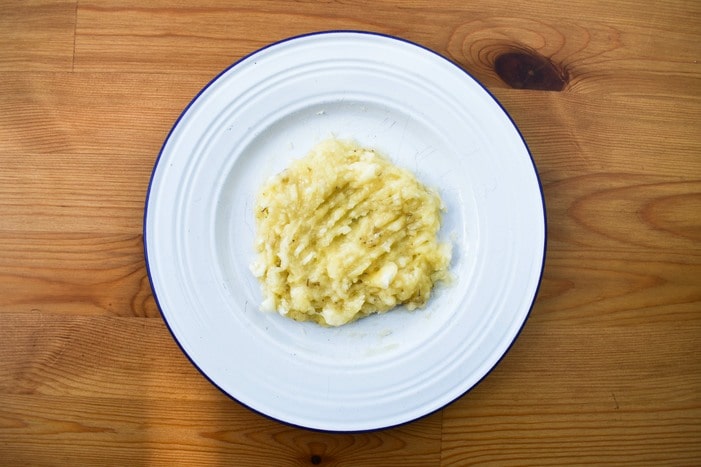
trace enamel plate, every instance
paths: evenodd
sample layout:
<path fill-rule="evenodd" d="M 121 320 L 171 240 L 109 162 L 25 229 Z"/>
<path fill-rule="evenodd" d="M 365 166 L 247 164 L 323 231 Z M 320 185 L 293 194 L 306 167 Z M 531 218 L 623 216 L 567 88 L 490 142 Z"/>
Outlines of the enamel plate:
<path fill-rule="evenodd" d="M 440 409 L 472 388 L 495 366 L 511 346 L 527 318 L 539 287 L 545 252 L 545 211 L 537 173 L 525 142 L 505 111 L 480 84 L 452 62 L 418 45 L 392 37 L 360 32 L 330 32 L 301 36 L 270 45 L 238 61 L 207 85 L 183 112 L 167 138 L 154 169 L 146 203 L 144 240 L 149 277 L 159 308 L 176 341 L 195 366 L 215 385 L 240 403 L 267 416 L 297 426 L 330 431 L 359 431 L 388 427 L 408 422 Z M 336 328 L 326 328 L 259 311 L 262 290 L 248 268 L 254 257 L 254 204 L 262 182 L 308 152 L 317 143 L 331 137 L 352 139 L 385 155 L 396 164 L 412 171 L 424 184 L 437 189 L 447 207 L 440 236 L 453 244 L 452 284 L 439 286 L 425 308 L 413 311 L 399 309 Z"/>

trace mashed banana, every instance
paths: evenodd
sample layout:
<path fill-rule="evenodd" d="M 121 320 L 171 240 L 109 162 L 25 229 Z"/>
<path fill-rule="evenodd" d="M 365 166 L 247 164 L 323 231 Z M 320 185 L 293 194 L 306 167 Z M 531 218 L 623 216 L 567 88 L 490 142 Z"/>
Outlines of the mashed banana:
<path fill-rule="evenodd" d="M 332 139 L 319 144 L 305 157 L 292 163 L 285 171 L 272 177 L 262 188 L 255 210 L 257 226 L 256 250 L 258 255 L 250 269 L 262 284 L 264 299 L 261 307 L 301 321 L 314 321 L 322 325 L 339 326 L 376 312 L 384 312 L 402 304 L 411 310 L 426 304 L 436 281 L 447 279 L 451 253 L 450 244 L 438 242 L 437 233 L 440 227 L 442 203 L 437 193 L 426 188 L 408 171 L 396 166 L 372 150 L 364 149 L 350 142 Z"/>

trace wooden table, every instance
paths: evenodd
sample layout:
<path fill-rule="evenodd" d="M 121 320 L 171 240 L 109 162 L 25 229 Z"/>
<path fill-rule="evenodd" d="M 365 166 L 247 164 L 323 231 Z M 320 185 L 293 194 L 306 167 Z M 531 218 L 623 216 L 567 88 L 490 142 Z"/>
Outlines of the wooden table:
<path fill-rule="evenodd" d="M 0 1 L 0 465 L 398 465 L 553 465 L 602 463 L 644 465 L 701 465 L 701 139 L 701 3 L 695 1 L 619 2 L 400 1 L 232 1 L 42 0 L 18 2 Z M 525 329 L 507 356 L 481 384 L 444 410 L 402 427 L 362 434 L 328 434 L 292 428 L 260 416 L 235 403 L 205 380 L 177 347 L 155 305 L 146 272 L 142 244 L 142 214 L 149 177 L 162 142 L 182 109 L 213 76 L 243 55 L 287 36 L 328 29 L 360 29 L 402 36 L 445 54 L 484 83 L 507 109 L 525 136 L 541 174 L 548 214 L 548 256 L 541 290 Z"/>

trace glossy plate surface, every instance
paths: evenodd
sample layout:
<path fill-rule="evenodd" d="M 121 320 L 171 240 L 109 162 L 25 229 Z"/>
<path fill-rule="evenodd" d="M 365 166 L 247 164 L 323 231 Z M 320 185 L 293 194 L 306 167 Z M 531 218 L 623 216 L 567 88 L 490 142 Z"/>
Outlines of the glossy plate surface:
<path fill-rule="evenodd" d="M 525 323 L 539 286 L 545 253 L 545 210 L 536 170 L 522 137 L 500 105 L 480 84 L 451 62 L 423 47 L 395 38 L 359 32 L 330 32 L 302 36 L 273 44 L 239 61 L 212 81 L 185 110 L 167 138 L 153 172 L 146 205 L 144 239 L 150 280 L 163 317 L 183 351 L 206 377 L 227 394 L 251 408 L 280 421 L 309 428 L 336 431 L 359 431 L 393 426 L 424 416 L 455 400 L 482 379 L 502 358 Z M 326 328 L 259 311 L 260 286 L 248 269 L 252 261 L 255 224 L 252 209 L 261 183 L 319 142 L 332 136 L 351 139 L 377 150 L 413 172 L 427 185 L 437 188 L 447 208 L 441 235 L 453 243 L 453 285 L 439 287 L 425 309 L 412 312 L 400 309 L 337 328 Z"/>

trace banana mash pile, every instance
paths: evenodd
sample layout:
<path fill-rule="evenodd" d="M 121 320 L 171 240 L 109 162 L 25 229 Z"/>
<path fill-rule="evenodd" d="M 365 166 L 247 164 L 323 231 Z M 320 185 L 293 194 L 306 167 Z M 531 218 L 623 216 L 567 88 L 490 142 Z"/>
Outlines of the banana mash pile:
<path fill-rule="evenodd" d="M 401 304 L 412 310 L 425 305 L 436 281 L 447 280 L 451 253 L 451 245 L 437 240 L 443 206 L 438 194 L 426 188 L 408 171 L 398 167 L 372 150 L 362 148 L 351 142 L 332 139 L 318 144 L 307 156 L 292 163 L 287 169 L 268 180 L 259 194 L 255 211 L 257 226 L 256 248 L 257 258 L 251 266 L 252 273 L 261 281 L 264 299 L 260 309 L 274 311 L 299 321 L 313 321 L 325 326 L 339 326 L 371 314 L 385 312 Z"/>

